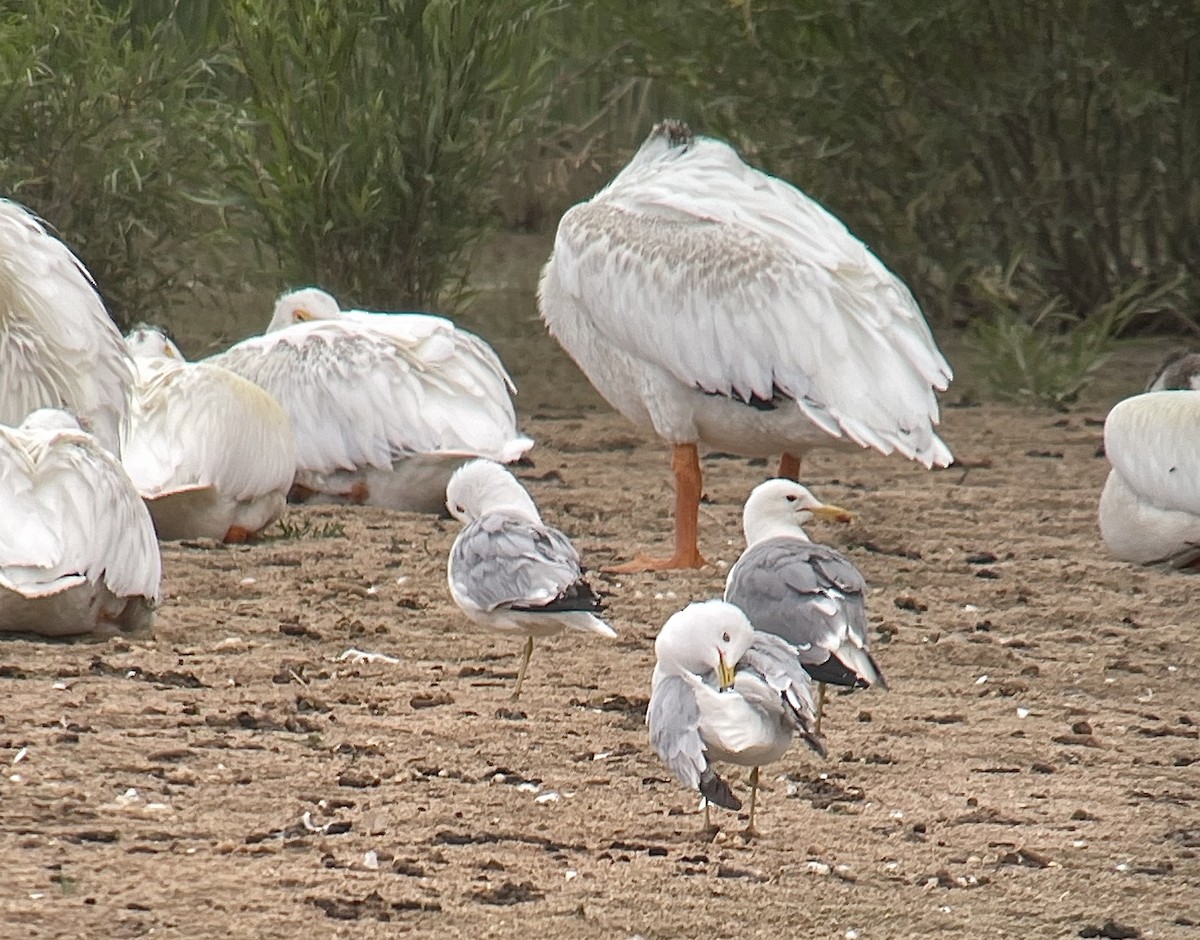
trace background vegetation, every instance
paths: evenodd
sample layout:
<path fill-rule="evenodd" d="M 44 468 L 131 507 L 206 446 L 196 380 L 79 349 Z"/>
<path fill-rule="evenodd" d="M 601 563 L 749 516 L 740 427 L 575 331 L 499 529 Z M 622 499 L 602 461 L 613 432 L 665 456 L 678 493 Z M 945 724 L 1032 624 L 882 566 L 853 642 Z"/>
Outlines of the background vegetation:
<path fill-rule="evenodd" d="M 562 209 L 603 185 L 659 117 L 670 114 L 734 143 L 750 161 L 791 180 L 832 209 L 913 287 L 935 325 L 965 328 L 996 391 L 1052 403 L 1075 395 L 1118 335 L 1147 331 L 1196 332 L 1200 250 L 1200 6 L 1163 0 L 697 0 L 685 5 L 602 0 L 556 5 L 518 0 L 190 0 L 15 0 L 0 15 L 0 188 L 52 220 L 95 272 L 118 318 L 126 320 L 184 303 L 201 271 L 228 285 L 248 276 L 265 289 L 318 281 L 350 303 L 386 308 L 453 304 L 477 240 L 497 227 L 551 233 Z"/>

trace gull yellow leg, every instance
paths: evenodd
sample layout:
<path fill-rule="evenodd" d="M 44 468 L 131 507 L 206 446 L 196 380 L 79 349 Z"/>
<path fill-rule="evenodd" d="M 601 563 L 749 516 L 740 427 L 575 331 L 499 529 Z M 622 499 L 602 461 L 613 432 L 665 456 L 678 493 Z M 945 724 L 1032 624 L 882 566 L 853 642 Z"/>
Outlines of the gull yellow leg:
<path fill-rule="evenodd" d="M 514 701 L 518 700 L 525 677 L 533 649 L 534 644 L 533 637 L 531 636 L 527 638 L 523 651 L 523 657 L 519 669 L 515 688 L 510 698 Z"/>

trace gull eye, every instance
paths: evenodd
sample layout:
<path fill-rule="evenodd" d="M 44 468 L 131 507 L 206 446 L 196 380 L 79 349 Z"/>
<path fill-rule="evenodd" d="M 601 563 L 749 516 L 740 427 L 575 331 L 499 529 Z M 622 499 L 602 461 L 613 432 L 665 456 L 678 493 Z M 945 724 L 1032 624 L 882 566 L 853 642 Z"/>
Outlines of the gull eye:
<path fill-rule="evenodd" d="M 722 640 L 726 643 L 730 642 L 730 635 L 727 631 L 722 634 Z"/>
<path fill-rule="evenodd" d="M 789 494 L 785 497 L 788 502 L 795 502 L 798 498 L 796 494 Z"/>

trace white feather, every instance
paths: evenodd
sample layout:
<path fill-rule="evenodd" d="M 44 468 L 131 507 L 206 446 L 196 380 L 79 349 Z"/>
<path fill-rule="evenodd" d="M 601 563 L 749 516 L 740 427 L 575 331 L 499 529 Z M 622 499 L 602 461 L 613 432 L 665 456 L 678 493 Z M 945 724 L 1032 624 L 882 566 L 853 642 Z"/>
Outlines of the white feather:
<path fill-rule="evenodd" d="M 118 453 L 120 429 L 127 412 L 127 395 L 133 377 L 126 349 L 98 294 L 90 274 L 64 243 L 48 233 L 39 220 L 17 203 L 0 198 L 0 422 L 16 426 L 33 410 L 45 407 L 66 408 L 79 416 L 109 451 Z"/>
<path fill-rule="evenodd" d="M 928 466 L 949 464 L 950 452 L 932 430 L 939 416 L 934 390 L 945 390 L 952 376 L 910 291 L 835 218 L 798 189 L 745 165 L 730 147 L 714 139 L 696 138 L 686 146 L 669 146 L 659 129 L 606 189 L 564 215 L 538 291 L 542 314 L 550 330 L 615 409 L 674 443 L 699 442 L 749 455 L 797 452 L 840 436 L 887 453 L 897 451 Z M 797 403 L 770 410 L 753 410 L 729 397 L 772 399 L 778 389 Z"/>

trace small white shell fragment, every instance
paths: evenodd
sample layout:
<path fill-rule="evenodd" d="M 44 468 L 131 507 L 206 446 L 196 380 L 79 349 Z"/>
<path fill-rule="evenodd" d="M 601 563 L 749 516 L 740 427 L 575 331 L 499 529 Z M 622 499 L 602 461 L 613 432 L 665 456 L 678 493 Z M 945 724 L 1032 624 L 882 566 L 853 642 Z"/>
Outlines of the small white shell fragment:
<path fill-rule="evenodd" d="M 16 764 L 23 760 L 28 754 L 29 749 L 28 746 L 22 746 L 13 758 L 12 760 L 12 764 Z"/>
<path fill-rule="evenodd" d="M 350 648 L 337 656 L 336 660 L 340 662 L 348 660 L 354 663 L 360 663 L 362 662 L 373 663 L 379 662 L 391 664 L 396 664 L 400 662 L 399 659 L 380 652 L 372 652 L 359 650 L 355 648 Z"/>
<path fill-rule="evenodd" d="M 1017 707 L 1016 712 L 1017 716 L 1022 719 L 1027 718 L 1031 713 L 1029 709 L 1024 707 Z"/>
<path fill-rule="evenodd" d="M 243 577 L 239 582 L 239 586 L 248 586 L 253 585 L 257 583 L 257 579 L 253 577 Z"/>
<path fill-rule="evenodd" d="M 363 861 L 363 866 L 370 870 L 378 870 L 380 866 L 377 853 L 375 850 L 369 850 L 364 854 Z"/>
<path fill-rule="evenodd" d="M 560 799 L 560 794 L 554 791 L 550 791 L 539 795 L 535 798 L 535 803 L 542 804 L 556 802 Z"/>
<path fill-rule="evenodd" d="M 537 792 L 541 789 L 540 785 L 529 781 L 527 781 L 517 785 L 517 790 L 520 792 Z"/>
<path fill-rule="evenodd" d="M 975 681 L 975 685 L 981 685 L 987 683 L 989 680 L 989 675 L 985 674 L 978 677 Z"/>
<path fill-rule="evenodd" d="M 824 876 L 829 875 L 832 870 L 829 864 L 815 860 L 809 860 L 806 864 L 806 870 L 811 873 Z"/>

